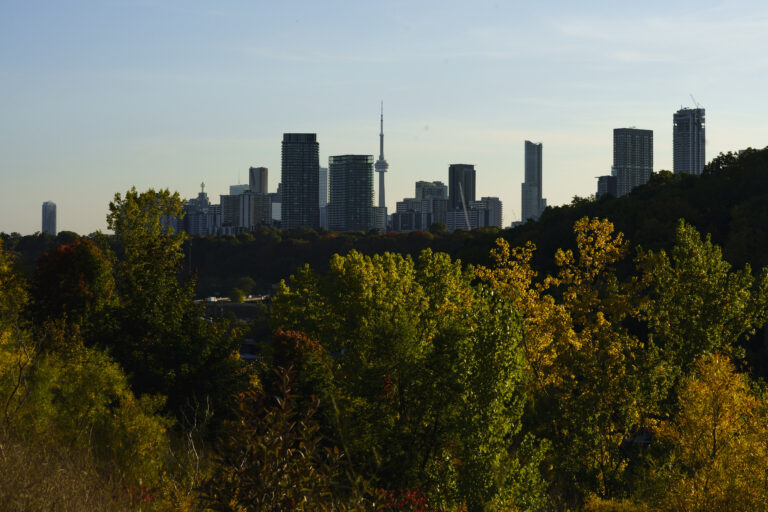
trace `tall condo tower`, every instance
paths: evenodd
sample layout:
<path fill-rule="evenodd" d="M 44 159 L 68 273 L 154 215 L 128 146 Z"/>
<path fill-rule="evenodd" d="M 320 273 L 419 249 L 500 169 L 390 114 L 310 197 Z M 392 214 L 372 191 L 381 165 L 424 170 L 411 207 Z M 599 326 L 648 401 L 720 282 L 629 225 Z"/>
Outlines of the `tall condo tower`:
<path fill-rule="evenodd" d="M 690 109 L 684 107 L 673 115 L 673 167 L 674 173 L 687 173 L 701 175 L 705 162 L 705 109 L 701 108 Z"/>
<path fill-rule="evenodd" d="M 336 231 L 368 231 L 374 227 L 373 191 L 373 155 L 341 155 L 329 157 L 330 199 L 328 207 L 328 221 L 329 229 Z"/>
<path fill-rule="evenodd" d="M 256 194 L 268 194 L 268 169 L 265 167 L 249 167 L 249 189 Z"/>
<path fill-rule="evenodd" d="M 449 164 L 449 210 L 463 209 L 462 200 L 462 192 L 467 209 L 470 201 L 475 201 L 475 194 L 476 172 L 473 164 Z"/>
<path fill-rule="evenodd" d="M 542 143 L 535 143 L 525 140 L 525 168 L 524 181 L 521 187 L 522 191 L 521 198 L 522 221 L 534 220 L 538 219 L 546 206 L 546 199 L 542 199 L 542 151 L 543 147 Z"/>
<path fill-rule="evenodd" d="M 42 206 L 42 233 L 55 236 L 57 234 L 56 221 L 56 204 L 51 201 L 45 201 Z"/>
<path fill-rule="evenodd" d="M 318 194 L 319 202 L 319 221 L 321 229 L 328 229 L 328 205 L 329 197 L 328 174 L 328 167 L 319 167 L 319 187 Z"/>
<path fill-rule="evenodd" d="M 319 146 L 315 133 L 285 133 L 282 142 L 282 164 L 281 168 L 282 200 L 281 213 L 282 221 L 281 228 L 288 229 L 303 227 L 319 228 Z"/>
<path fill-rule="evenodd" d="M 617 178 L 617 193 L 619 197 L 627 194 L 634 188 L 648 182 L 653 171 L 653 131 L 633 128 L 620 128 L 613 131 L 613 171 Z"/>
<path fill-rule="evenodd" d="M 388 164 L 384 157 L 384 145 L 383 122 L 383 100 L 381 104 L 380 127 L 380 152 L 379 157 L 374 166 L 375 170 L 379 175 L 379 195 L 378 208 L 386 208 L 385 199 L 385 174 L 388 170 Z"/>

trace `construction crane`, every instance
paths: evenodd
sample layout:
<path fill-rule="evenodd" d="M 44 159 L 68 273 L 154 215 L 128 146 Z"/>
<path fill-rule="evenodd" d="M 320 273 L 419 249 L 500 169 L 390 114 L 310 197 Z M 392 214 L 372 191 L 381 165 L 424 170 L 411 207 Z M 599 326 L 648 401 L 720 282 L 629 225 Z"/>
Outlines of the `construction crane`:
<path fill-rule="evenodd" d="M 459 186 L 459 190 L 465 218 L 467 228 L 468 232 L 472 230 L 468 214 L 462 185 L 461 181 L 460 180 L 458 184 Z"/>
<path fill-rule="evenodd" d="M 691 98 L 694 104 L 697 109 L 701 109 L 702 108 L 701 106 L 696 100 L 693 95 L 689 93 L 689 95 Z"/>

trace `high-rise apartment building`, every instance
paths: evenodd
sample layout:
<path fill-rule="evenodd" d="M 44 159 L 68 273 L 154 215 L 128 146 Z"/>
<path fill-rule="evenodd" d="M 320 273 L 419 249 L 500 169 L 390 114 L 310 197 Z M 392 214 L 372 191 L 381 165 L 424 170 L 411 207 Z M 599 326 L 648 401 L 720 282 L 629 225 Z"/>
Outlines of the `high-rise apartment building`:
<path fill-rule="evenodd" d="M 319 167 L 319 183 L 318 194 L 319 207 L 327 206 L 329 199 L 328 167 Z"/>
<path fill-rule="evenodd" d="M 487 213 L 486 216 L 486 226 L 492 226 L 502 229 L 503 206 L 501 200 L 497 197 L 482 197 L 479 202 L 482 204 Z"/>
<path fill-rule="evenodd" d="M 373 202 L 373 155 L 342 155 L 340 156 L 330 156 L 329 161 L 330 201 L 328 205 L 328 221 L 329 229 L 337 231 L 367 231 L 373 228 L 374 221 Z"/>
<path fill-rule="evenodd" d="M 673 169 L 675 174 L 680 173 L 701 174 L 705 164 L 705 109 L 701 108 L 690 109 L 684 107 L 673 115 Z"/>
<path fill-rule="evenodd" d="M 268 168 L 264 167 L 249 167 L 249 189 L 256 194 L 268 194 Z"/>
<path fill-rule="evenodd" d="M 653 131 L 633 128 L 614 129 L 613 142 L 613 171 L 617 178 L 617 192 L 619 197 L 627 194 L 634 188 L 648 182 L 653 171 Z"/>
<path fill-rule="evenodd" d="M 535 143 L 526 140 L 524 145 L 525 149 L 525 162 L 524 181 L 521 186 L 521 198 L 522 222 L 538 219 L 541 214 L 546 207 L 546 199 L 542 199 L 542 191 L 543 187 L 542 178 L 542 143 Z"/>
<path fill-rule="evenodd" d="M 471 201 L 475 201 L 475 194 L 476 172 L 473 165 L 467 164 L 451 164 L 449 167 L 449 209 L 462 209 L 462 196 L 467 205 Z"/>
<path fill-rule="evenodd" d="M 319 223 L 321 228 L 328 229 L 328 208 L 327 210 L 329 189 L 328 184 L 328 167 L 319 167 L 319 191 L 318 189 L 319 197 Z"/>
<path fill-rule="evenodd" d="M 264 167 L 251 167 L 249 170 L 249 191 L 245 195 L 250 195 L 242 204 L 250 203 L 250 219 L 246 227 L 250 228 L 260 225 L 267 225 L 272 223 L 271 200 L 268 190 L 268 168 Z"/>
<path fill-rule="evenodd" d="M 220 195 L 221 219 L 221 227 L 225 229 L 226 234 L 236 233 L 242 222 L 241 217 L 242 208 L 241 204 L 243 200 L 243 194 L 230 194 L 228 195 Z"/>
<path fill-rule="evenodd" d="M 57 219 L 56 204 L 51 201 L 45 201 L 42 206 L 42 233 L 55 236 L 57 233 L 56 223 Z"/>
<path fill-rule="evenodd" d="M 284 229 L 291 229 L 304 226 L 315 228 L 319 228 L 319 147 L 315 133 L 285 133 L 283 137 L 282 150 L 281 181 L 282 185 L 281 224 Z"/>

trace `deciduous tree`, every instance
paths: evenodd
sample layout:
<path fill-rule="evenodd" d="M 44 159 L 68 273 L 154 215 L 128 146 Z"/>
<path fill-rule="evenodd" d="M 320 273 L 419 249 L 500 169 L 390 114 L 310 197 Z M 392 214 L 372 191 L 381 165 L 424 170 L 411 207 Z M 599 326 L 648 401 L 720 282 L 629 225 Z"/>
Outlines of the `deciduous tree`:
<path fill-rule="evenodd" d="M 281 283 L 271 308 L 273 326 L 304 331 L 326 355 L 315 359 L 331 370 L 311 372 L 324 405 L 321 411 L 331 434 L 339 440 L 356 470 L 375 477 L 386 488 L 420 487 L 441 504 L 466 502 L 471 511 L 504 497 L 511 502 L 520 497 L 506 471 L 514 466 L 524 397 L 521 390 L 524 377 L 519 318 L 502 296 L 472 285 L 473 273 L 446 255 L 425 250 L 417 260 L 390 253 L 368 257 L 353 251 L 346 256 L 333 256 L 328 274 L 319 276 L 305 266 L 287 283 Z"/>

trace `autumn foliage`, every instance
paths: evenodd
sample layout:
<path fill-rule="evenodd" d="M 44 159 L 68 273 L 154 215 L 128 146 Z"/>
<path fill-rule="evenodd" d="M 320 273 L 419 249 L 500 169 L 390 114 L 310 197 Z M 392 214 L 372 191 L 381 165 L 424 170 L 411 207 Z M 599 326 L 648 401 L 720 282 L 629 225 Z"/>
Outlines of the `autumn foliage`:
<path fill-rule="evenodd" d="M 768 408 L 763 381 L 754 365 L 766 357 L 760 340 L 768 320 L 768 272 L 732 267 L 717 244 L 682 220 L 677 223 L 673 244 L 651 250 L 635 247 L 606 219 L 582 217 L 572 225 L 572 235 L 546 257 L 554 263 L 543 267 L 534 243 L 514 247 L 500 237 L 483 265 L 467 265 L 444 253 L 426 250 L 415 257 L 387 252 L 369 255 L 353 251 L 333 256 L 323 271 L 305 265 L 279 284 L 268 306 L 268 322 L 249 326 L 232 318 L 214 318 L 193 302 L 194 276 L 184 273 L 184 236 L 169 229 L 166 216 L 181 214 L 181 198 L 169 191 L 129 192 L 113 200 L 108 219 L 116 252 L 103 236 L 74 239 L 41 257 L 34 272 L 25 275 L 12 254 L 0 247 L 0 508 L 4 510 L 70 510 L 77 509 L 219 511 L 282 510 L 371 511 L 650 511 L 767 510 L 768 506 Z M 236 351 L 247 329 L 261 342 L 257 359 L 246 364 Z M 82 478 L 53 478 L 54 473 Z"/>

